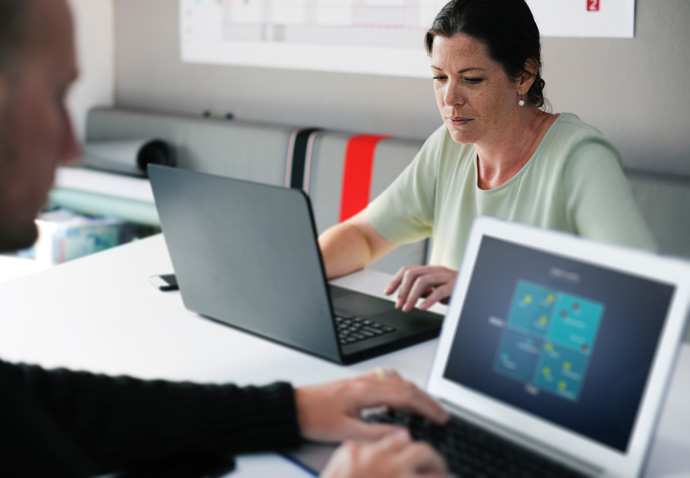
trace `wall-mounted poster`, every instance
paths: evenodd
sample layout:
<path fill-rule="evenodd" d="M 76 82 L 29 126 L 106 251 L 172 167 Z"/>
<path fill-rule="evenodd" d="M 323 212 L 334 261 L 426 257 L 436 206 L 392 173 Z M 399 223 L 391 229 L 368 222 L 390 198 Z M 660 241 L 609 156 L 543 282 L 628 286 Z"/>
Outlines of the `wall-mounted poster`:
<path fill-rule="evenodd" d="M 541 35 L 545 37 L 579 37 L 630 38 L 634 37 L 635 11 L 635 0 L 526 0 L 531 9 L 540 30 Z"/>
<path fill-rule="evenodd" d="M 226 64 L 413 77 L 430 77 L 429 62 L 423 46 L 424 34 L 441 8 L 448 0 L 180 0 L 180 40 L 182 62 Z M 634 0 L 528 0 L 544 36 L 631 36 L 634 29 Z"/>
<path fill-rule="evenodd" d="M 242 65 L 401 76 L 429 77 L 429 63 L 423 45 L 423 35 L 446 0 L 180 0 L 181 52 L 183 61 Z"/>

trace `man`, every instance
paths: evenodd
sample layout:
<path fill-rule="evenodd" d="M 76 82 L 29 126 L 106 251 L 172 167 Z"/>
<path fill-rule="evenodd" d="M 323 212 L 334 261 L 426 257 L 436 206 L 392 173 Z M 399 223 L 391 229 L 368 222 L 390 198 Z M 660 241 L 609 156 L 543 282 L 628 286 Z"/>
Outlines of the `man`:
<path fill-rule="evenodd" d="M 262 387 L 243 387 L 139 380 L 129 377 L 110 377 L 66 370 L 46 371 L 37 366 L 0 362 L 0 471 L 10 476 L 84 476 L 128 470 L 153 470 L 174 466 L 176 475 L 186 466 L 209 463 L 230 464 L 222 459 L 232 453 L 294 447 L 304 438 L 327 441 L 364 438 L 375 442 L 347 442 L 334 456 L 324 476 L 362 477 L 369 476 L 445 476 L 443 461 L 426 445 L 412 443 L 407 433 L 390 426 L 367 424 L 358 418 L 363 409 L 375 406 L 408 407 L 439 423 L 449 418 L 446 412 L 427 395 L 389 370 L 382 379 L 374 374 L 327 384 L 293 389 L 288 383 L 277 383 Z M 64 103 L 68 88 L 77 76 L 71 17 L 65 0 L 0 0 L 0 250 L 9 251 L 30 246 L 38 238 L 34 218 L 45 202 L 58 165 L 78 156 L 78 147 Z"/>

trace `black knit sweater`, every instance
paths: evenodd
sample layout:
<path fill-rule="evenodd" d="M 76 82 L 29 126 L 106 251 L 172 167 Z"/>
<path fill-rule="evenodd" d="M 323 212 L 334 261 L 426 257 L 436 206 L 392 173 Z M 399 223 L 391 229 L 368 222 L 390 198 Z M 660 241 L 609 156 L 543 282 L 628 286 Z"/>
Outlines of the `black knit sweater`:
<path fill-rule="evenodd" d="M 83 476 L 124 470 L 162 463 L 210 462 L 210 456 L 229 456 L 234 453 L 295 447 L 301 441 L 293 390 L 288 383 L 276 383 L 262 387 L 239 387 L 232 385 L 210 385 L 140 380 L 129 377 L 111 377 L 62 369 L 47 371 L 39 367 L 0 361 L 0 474 L 12 470 L 17 472 L 16 476 Z"/>

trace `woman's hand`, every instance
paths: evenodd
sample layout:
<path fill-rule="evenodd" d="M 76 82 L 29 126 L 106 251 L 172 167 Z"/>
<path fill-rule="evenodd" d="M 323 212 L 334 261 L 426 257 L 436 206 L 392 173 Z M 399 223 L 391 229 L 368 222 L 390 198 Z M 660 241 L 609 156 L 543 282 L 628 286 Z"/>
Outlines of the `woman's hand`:
<path fill-rule="evenodd" d="M 402 429 L 388 424 L 375 424 L 362 421 L 361 416 L 363 410 L 379 407 L 409 409 L 424 416 L 434 422 L 441 424 L 448 420 L 449 414 L 427 394 L 412 383 L 404 380 L 393 369 L 377 373 L 373 373 L 331 383 L 297 388 L 295 394 L 299 422 L 303 436 L 312 440 L 336 442 L 348 439 L 377 439 Z"/>
<path fill-rule="evenodd" d="M 447 477 L 447 470 L 443 460 L 429 445 L 418 442 L 412 442 L 407 431 L 400 431 L 373 442 L 364 443 L 352 441 L 346 442 L 336 450 L 321 476 L 323 478 L 376 478 L 383 477 L 390 478 Z"/>
<path fill-rule="evenodd" d="M 389 295 L 398 290 L 398 296 L 395 307 L 407 312 L 414 308 L 420 298 L 425 298 L 417 307 L 422 310 L 426 310 L 438 302 L 447 304 L 452 293 L 457 275 L 457 271 L 441 266 L 408 266 L 400 269 L 391 281 L 385 291 Z"/>

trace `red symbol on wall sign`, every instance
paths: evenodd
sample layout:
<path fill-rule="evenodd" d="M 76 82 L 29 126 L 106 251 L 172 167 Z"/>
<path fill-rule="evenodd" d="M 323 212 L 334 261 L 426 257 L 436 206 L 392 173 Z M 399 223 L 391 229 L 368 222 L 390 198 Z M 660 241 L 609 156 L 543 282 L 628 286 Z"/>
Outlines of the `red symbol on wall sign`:
<path fill-rule="evenodd" d="M 599 11 L 600 7 L 600 1 L 602 0 L 587 0 L 587 11 L 594 12 L 595 12 Z"/>

